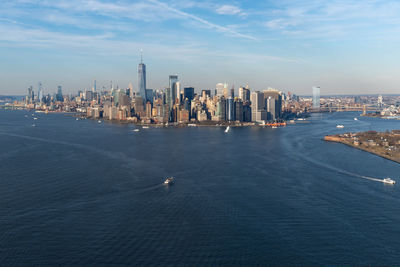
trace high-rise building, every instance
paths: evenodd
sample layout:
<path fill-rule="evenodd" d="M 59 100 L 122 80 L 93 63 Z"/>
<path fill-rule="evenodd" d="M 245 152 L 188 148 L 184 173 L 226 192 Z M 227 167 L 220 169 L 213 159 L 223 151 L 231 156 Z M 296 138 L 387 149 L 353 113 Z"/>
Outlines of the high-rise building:
<path fill-rule="evenodd" d="M 236 109 L 235 111 L 234 99 L 231 97 L 229 97 L 226 101 L 226 116 L 228 121 L 235 121 L 236 118 L 235 117 Z"/>
<path fill-rule="evenodd" d="M 63 100 L 62 87 L 63 86 L 59 85 L 57 90 L 56 99 L 57 101 L 61 101 L 62 102 Z"/>
<path fill-rule="evenodd" d="M 247 85 L 246 87 L 240 87 L 239 90 L 239 98 L 245 103 L 249 101 L 250 101 L 250 90 Z"/>
<path fill-rule="evenodd" d="M 319 111 L 320 107 L 320 87 L 318 87 L 314 86 L 313 89 L 313 107 L 314 109 L 318 109 Z"/>
<path fill-rule="evenodd" d="M 138 86 L 139 94 L 142 98 L 145 102 L 147 98 L 146 93 L 146 66 L 143 62 L 142 57 L 141 58 L 141 62 L 138 66 Z"/>
<path fill-rule="evenodd" d="M 178 97 L 176 96 L 177 88 L 178 76 L 176 75 L 170 75 L 169 78 L 169 88 L 170 88 L 168 97 L 167 97 L 170 110 L 172 109 L 174 104 L 175 104 L 175 99 Z"/>
<path fill-rule="evenodd" d="M 153 92 L 154 92 L 153 89 L 146 89 L 146 102 L 151 102 L 149 103 L 153 104 L 153 95 L 154 97 Z"/>
<path fill-rule="evenodd" d="M 235 106 L 236 112 L 235 116 L 237 121 L 243 122 L 244 120 L 243 103 L 240 99 L 237 101 L 235 101 Z"/>
<path fill-rule="evenodd" d="M 180 104 L 181 102 L 181 84 L 178 80 L 176 83 L 176 87 L 175 100 L 174 102 Z"/>
<path fill-rule="evenodd" d="M 224 94 L 224 84 L 222 83 L 218 83 L 217 85 L 216 83 L 215 95 L 219 96 L 223 96 Z"/>
<path fill-rule="evenodd" d="M 265 108 L 265 103 L 264 94 L 261 92 L 257 91 L 252 93 L 251 94 L 251 110 L 252 114 L 251 116 L 251 120 L 255 122 L 259 122 L 266 121 L 267 119 L 267 114 Z"/>
<path fill-rule="evenodd" d="M 38 84 L 38 100 L 41 104 L 43 97 L 42 84 L 40 81 Z"/>
<path fill-rule="evenodd" d="M 194 88 L 192 87 L 185 87 L 184 90 L 184 99 L 188 99 L 189 102 L 194 99 Z"/>
<path fill-rule="evenodd" d="M 275 120 L 281 118 L 282 112 L 282 94 L 283 93 L 278 90 L 270 88 L 271 89 L 265 90 L 263 91 L 264 97 L 264 98 L 266 102 L 265 109 L 266 107 L 267 112 L 270 112 L 270 115 L 274 117 L 272 119 L 268 117 L 268 120 Z M 267 107 L 269 102 L 271 107 Z M 267 100 L 271 97 L 273 99 L 269 100 Z"/>

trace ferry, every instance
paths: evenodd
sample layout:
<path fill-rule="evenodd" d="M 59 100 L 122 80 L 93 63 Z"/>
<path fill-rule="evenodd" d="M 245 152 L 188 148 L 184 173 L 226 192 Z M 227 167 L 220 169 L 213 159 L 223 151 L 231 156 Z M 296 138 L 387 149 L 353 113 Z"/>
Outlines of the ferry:
<path fill-rule="evenodd" d="M 338 125 L 335 127 L 340 128 L 344 128 L 344 125 Z"/>
<path fill-rule="evenodd" d="M 164 180 L 164 185 L 170 185 L 174 183 L 174 177 L 169 177 L 167 178 L 166 178 L 165 182 Z"/>
<path fill-rule="evenodd" d="M 225 128 L 225 133 L 228 133 L 230 129 L 230 126 L 227 126 L 226 130 Z"/>
<path fill-rule="evenodd" d="M 388 177 L 386 178 L 385 178 L 381 181 L 384 183 L 394 185 L 396 182 L 390 178 Z"/>

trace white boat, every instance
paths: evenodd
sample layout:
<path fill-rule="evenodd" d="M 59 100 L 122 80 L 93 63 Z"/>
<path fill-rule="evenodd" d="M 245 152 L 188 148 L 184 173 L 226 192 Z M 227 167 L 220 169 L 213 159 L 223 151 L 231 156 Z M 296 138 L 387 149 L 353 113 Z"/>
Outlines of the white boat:
<path fill-rule="evenodd" d="M 98 123 L 101 123 L 103 121 L 99 120 L 98 119 Z"/>
<path fill-rule="evenodd" d="M 141 130 L 137 129 L 132 130 L 135 132 L 139 132 Z"/>
<path fill-rule="evenodd" d="M 25 119 L 26 118 L 29 116 L 25 115 Z"/>
<path fill-rule="evenodd" d="M 76 121 L 80 120 L 78 119 L 80 118 L 76 118 Z"/>
<path fill-rule="evenodd" d="M 344 125 L 338 125 L 335 127 L 340 128 L 344 128 Z"/>
<path fill-rule="evenodd" d="M 394 185 L 396 182 L 390 178 L 388 177 L 386 178 L 385 178 L 381 181 L 384 183 Z"/>
<path fill-rule="evenodd" d="M 32 124 L 32 127 L 36 127 L 36 125 L 34 124 Z"/>
<path fill-rule="evenodd" d="M 142 126 L 143 129 L 148 129 L 150 127 L 148 126 Z"/>
<path fill-rule="evenodd" d="M 169 177 L 167 178 L 166 178 L 165 182 L 164 180 L 164 185 L 170 185 L 174 183 L 174 177 Z"/>
<path fill-rule="evenodd" d="M 225 128 L 225 133 L 228 133 L 230 129 L 230 126 L 227 126 L 226 130 Z"/>
<path fill-rule="evenodd" d="M 270 128 L 274 129 L 279 128 L 277 126 L 273 126 Z"/>
<path fill-rule="evenodd" d="M 35 117 L 32 119 L 36 120 L 39 119 Z"/>
<path fill-rule="evenodd" d="M 306 119 L 302 118 L 299 118 L 296 120 L 300 121 L 304 121 Z"/>
<path fill-rule="evenodd" d="M 358 118 L 355 117 L 354 120 L 357 121 L 358 121 Z"/>

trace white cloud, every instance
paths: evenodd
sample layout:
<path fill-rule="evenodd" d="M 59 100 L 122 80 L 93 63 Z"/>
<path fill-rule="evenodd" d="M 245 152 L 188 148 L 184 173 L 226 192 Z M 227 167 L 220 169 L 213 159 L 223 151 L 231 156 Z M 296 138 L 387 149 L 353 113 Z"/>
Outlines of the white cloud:
<path fill-rule="evenodd" d="M 229 5 L 221 5 L 216 11 L 216 13 L 224 15 L 235 15 L 241 13 L 242 11 L 241 9 L 235 6 Z"/>

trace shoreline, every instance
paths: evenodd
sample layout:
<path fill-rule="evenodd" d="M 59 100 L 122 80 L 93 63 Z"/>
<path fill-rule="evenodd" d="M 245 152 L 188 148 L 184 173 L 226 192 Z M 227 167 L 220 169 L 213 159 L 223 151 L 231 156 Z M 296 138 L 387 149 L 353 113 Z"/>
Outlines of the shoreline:
<path fill-rule="evenodd" d="M 400 159 L 394 157 L 383 153 L 379 151 L 374 150 L 368 147 L 363 147 L 359 145 L 354 145 L 356 144 L 349 142 L 347 139 L 349 138 L 343 138 L 337 135 L 326 135 L 328 136 L 324 136 L 323 140 L 329 142 L 340 143 L 353 148 L 370 153 L 379 157 L 384 158 L 397 163 L 400 163 Z"/>

